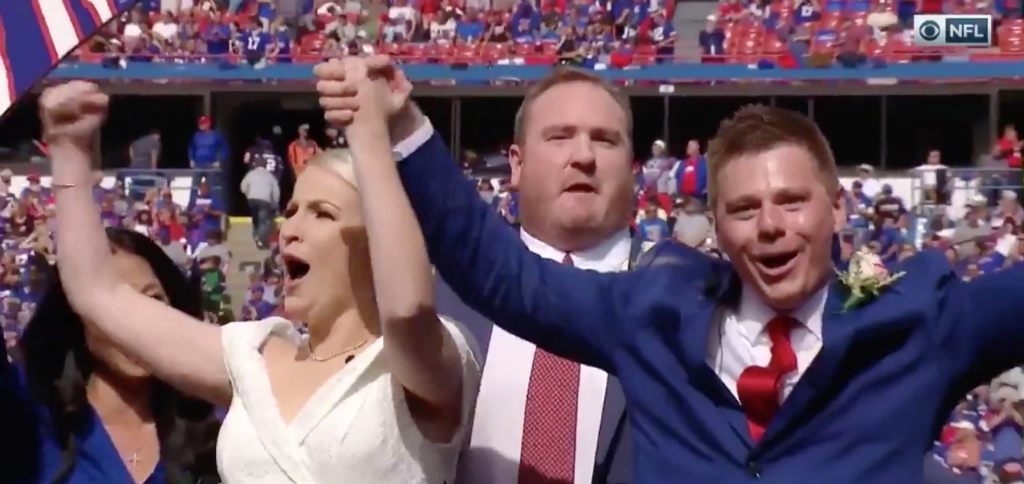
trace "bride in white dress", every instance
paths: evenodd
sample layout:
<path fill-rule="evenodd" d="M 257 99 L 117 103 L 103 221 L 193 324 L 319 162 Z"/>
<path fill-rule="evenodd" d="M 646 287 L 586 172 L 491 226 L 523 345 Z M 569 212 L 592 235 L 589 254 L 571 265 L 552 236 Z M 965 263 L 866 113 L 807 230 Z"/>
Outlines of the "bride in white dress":
<path fill-rule="evenodd" d="M 365 109 L 346 130 L 357 164 L 344 152 L 333 151 L 317 156 L 300 175 L 279 236 L 287 270 L 284 302 L 287 314 L 307 323 L 310 336 L 302 339 L 288 320 L 276 318 L 217 327 L 195 320 L 137 292 L 118 280 L 92 195 L 90 144 L 106 113 L 107 98 L 92 83 L 74 82 L 46 90 L 40 100 L 45 138 L 51 150 L 57 217 L 57 241 L 61 279 L 73 309 L 158 377 L 187 392 L 230 407 L 218 441 L 218 466 L 224 483 L 367 484 L 440 484 L 452 482 L 479 383 L 479 369 L 466 333 L 452 322 L 440 320 L 433 309 L 432 278 L 420 231 L 408 202 L 397 210 L 394 200 L 405 200 L 401 185 L 370 184 L 374 193 L 358 193 L 362 171 L 392 162 L 384 113 Z"/>

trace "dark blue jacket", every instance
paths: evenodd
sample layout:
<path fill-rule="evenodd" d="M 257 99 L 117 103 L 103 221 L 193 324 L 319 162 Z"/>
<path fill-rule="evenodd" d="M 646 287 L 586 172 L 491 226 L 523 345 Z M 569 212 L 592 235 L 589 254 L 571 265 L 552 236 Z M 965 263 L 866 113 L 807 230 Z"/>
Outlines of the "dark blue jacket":
<path fill-rule="evenodd" d="M 189 157 L 190 161 L 195 163 L 195 168 L 209 168 L 216 162 L 223 166 L 227 155 L 227 145 L 219 133 L 213 130 L 199 130 L 194 135 L 189 145 Z"/>

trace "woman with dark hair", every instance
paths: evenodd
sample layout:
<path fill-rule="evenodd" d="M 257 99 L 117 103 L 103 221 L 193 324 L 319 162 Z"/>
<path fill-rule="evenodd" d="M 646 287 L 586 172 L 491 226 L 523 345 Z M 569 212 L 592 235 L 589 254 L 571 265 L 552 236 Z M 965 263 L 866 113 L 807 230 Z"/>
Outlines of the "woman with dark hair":
<path fill-rule="evenodd" d="M 49 484 L 194 483 L 216 477 L 214 442 L 218 425 L 210 404 L 187 398 L 152 376 L 148 370 L 119 351 L 105 336 L 83 322 L 70 305 L 55 273 L 33 317 L 29 322 L 16 349 L 14 366 L 6 370 L 7 381 L 0 385 L 0 398 L 9 409 L 0 415 L 1 477 L 2 484 Z M 139 233 L 107 228 L 106 234 L 113 251 L 113 270 L 132 289 L 197 318 L 202 315 L 198 286 L 188 280 L 155 243 Z"/>

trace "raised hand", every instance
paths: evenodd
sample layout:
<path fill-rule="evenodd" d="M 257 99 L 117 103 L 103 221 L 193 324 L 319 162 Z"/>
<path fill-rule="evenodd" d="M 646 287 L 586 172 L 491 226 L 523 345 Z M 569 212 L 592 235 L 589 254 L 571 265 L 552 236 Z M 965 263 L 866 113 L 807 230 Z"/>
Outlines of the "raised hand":
<path fill-rule="evenodd" d="M 99 87 L 92 83 L 81 81 L 72 81 L 65 84 L 49 88 L 44 91 L 39 102 L 41 119 L 43 127 L 43 139 L 52 147 L 64 147 L 87 151 L 91 146 L 95 132 L 100 128 L 106 116 L 109 100 L 108 96 L 100 91 Z"/>
<path fill-rule="evenodd" d="M 325 119 L 334 126 L 347 127 L 359 118 L 358 112 L 364 111 L 365 117 L 375 119 L 382 116 L 386 119 L 393 117 L 409 104 L 409 99 L 412 88 L 411 84 L 401 71 L 391 64 L 389 56 L 375 56 L 364 58 L 351 56 L 340 59 L 333 59 L 314 68 L 321 105 L 325 111 Z"/>

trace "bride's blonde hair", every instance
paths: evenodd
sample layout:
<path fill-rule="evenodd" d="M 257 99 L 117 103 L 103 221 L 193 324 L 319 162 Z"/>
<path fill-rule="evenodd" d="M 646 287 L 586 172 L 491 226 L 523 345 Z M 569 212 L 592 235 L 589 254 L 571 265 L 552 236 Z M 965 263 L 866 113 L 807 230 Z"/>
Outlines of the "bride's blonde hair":
<path fill-rule="evenodd" d="M 308 165 L 316 165 L 330 170 L 340 175 L 344 181 L 350 185 L 358 192 L 358 185 L 354 170 L 354 162 L 352 156 L 351 151 L 347 149 L 332 149 L 319 152 L 309 159 Z"/>

